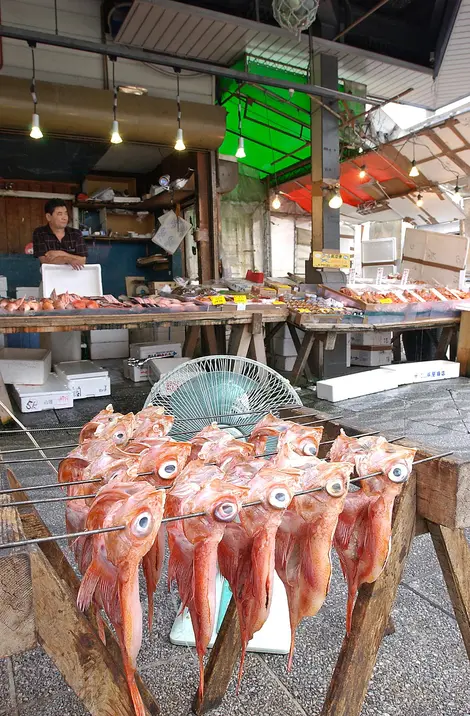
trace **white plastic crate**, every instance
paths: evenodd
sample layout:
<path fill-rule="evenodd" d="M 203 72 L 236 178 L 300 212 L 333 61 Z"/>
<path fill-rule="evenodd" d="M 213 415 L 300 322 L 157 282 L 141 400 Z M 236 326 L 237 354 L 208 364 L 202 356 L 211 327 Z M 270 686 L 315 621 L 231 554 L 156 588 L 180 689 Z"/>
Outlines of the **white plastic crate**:
<path fill-rule="evenodd" d="M 42 264 L 41 268 L 42 274 L 42 295 L 48 298 L 54 289 L 57 294 L 68 292 L 78 294 L 82 296 L 103 296 L 101 272 L 101 266 L 98 264 L 85 264 L 82 269 L 78 271 L 67 265 Z"/>
<path fill-rule="evenodd" d="M 153 342 L 146 343 L 132 344 L 130 346 L 130 357 L 140 360 L 151 357 L 158 357 L 181 358 L 182 354 L 182 347 L 180 343 L 168 344 L 157 344 Z"/>
<path fill-rule="evenodd" d="M 394 262 L 397 260 L 396 251 L 396 238 L 394 237 L 375 239 L 362 242 L 362 263 L 367 264 L 380 264 L 386 262 Z"/>
<path fill-rule="evenodd" d="M 19 384 L 13 385 L 12 394 L 22 413 L 26 413 L 39 412 L 45 410 L 70 408 L 73 407 L 73 396 L 72 391 L 68 385 L 55 374 L 50 374 L 46 382 L 40 386 L 35 386 Z"/>
<path fill-rule="evenodd" d="M 54 365 L 54 370 L 61 379 L 66 382 L 72 391 L 74 399 L 80 399 L 110 395 L 111 389 L 108 371 L 96 365 L 91 361 L 71 361 Z"/>

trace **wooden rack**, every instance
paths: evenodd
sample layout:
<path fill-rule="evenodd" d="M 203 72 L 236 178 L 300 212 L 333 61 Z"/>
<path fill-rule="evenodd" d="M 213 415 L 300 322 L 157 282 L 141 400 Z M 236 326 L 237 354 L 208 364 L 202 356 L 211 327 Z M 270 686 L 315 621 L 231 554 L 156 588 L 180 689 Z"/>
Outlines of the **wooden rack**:
<path fill-rule="evenodd" d="M 345 637 L 321 714 L 325 716 L 359 716 L 380 645 L 387 627 L 412 540 L 417 535 L 430 532 L 467 651 L 470 658 L 470 549 L 462 530 L 470 525 L 470 464 L 450 457 L 417 466 L 395 506 L 391 551 L 385 570 L 375 583 L 361 587 L 354 611 L 351 635 Z M 43 647 L 88 711 L 94 716 L 134 716 L 125 680 L 118 646 L 112 634 L 106 629 L 106 648 L 99 639 L 92 616 L 78 611 L 75 603 L 80 582 L 56 541 L 0 550 L 0 657 L 7 657 L 32 649 L 38 642 Z M 236 610 L 233 601 L 229 607 L 207 665 L 205 694 L 202 702 L 195 698 L 193 708 L 196 714 L 202 714 L 221 704 L 240 652 L 240 638 Z M 5 508 L 0 511 L 0 543 L 51 535 L 32 504 L 18 508 Z M 137 682 L 147 710 L 151 716 L 160 714 L 157 702 L 137 674 Z M 330 421 L 325 424 L 325 439 L 333 439 L 339 434 L 340 424 Z M 6 470 L 10 487 L 21 487 L 12 471 Z M 15 493 L 15 500 L 28 501 L 28 492 Z M 418 451 L 418 459 L 433 454 L 423 448 Z M 348 433 L 360 432 L 353 426 L 343 426 Z M 303 409 L 299 409 L 297 421 L 302 422 Z M 10 501 L 9 496 L 2 495 L 0 501 Z M 402 444 L 413 446 L 406 439 Z M 314 677 L 306 672 L 305 679 Z"/>

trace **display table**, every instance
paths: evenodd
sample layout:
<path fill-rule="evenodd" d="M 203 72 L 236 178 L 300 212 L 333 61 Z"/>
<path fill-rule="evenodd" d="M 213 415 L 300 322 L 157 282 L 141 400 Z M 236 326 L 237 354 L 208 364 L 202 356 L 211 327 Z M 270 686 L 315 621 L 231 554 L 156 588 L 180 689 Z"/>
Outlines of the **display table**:
<path fill-rule="evenodd" d="M 288 327 L 298 354 L 292 371 L 291 382 L 295 385 L 303 372 L 305 372 L 307 379 L 311 381 L 312 375 L 308 362 L 314 348 L 315 350 L 314 372 L 317 379 L 322 379 L 324 374 L 324 352 L 334 349 L 338 334 L 381 332 L 401 333 L 407 331 L 425 330 L 433 328 L 444 328 L 436 353 L 436 360 L 445 358 L 450 342 L 460 323 L 460 318 L 450 318 L 428 319 L 405 323 L 362 324 L 342 323 L 321 323 L 309 322 L 307 316 L 303 315 L 302 326 L 288 317 Z M 469 328 L 467 332 L 469 336 L 469 370 L 470 368 L 470 314 L 468 314 Z M 305 335 L 301 342 L 298 336 L 297 330 L 303 331 Z"/>

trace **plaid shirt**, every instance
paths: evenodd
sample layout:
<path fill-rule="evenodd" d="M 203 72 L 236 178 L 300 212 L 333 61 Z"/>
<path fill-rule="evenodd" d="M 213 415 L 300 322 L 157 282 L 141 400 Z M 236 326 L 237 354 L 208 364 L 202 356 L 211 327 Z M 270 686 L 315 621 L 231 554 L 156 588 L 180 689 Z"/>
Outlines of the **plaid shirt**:
<path fill-rule="evenodd" d="M 65 233 L 63 238 L 60 242 L 48 224 L 44 226 L 36 228 L 33 233 L 33 242 L 34 256 L 37 258 L 44 256 L 48 251 L 54 251 L 61 250 L 71 254 L 86 257 L 88 253 L 86 244 L 81 232 L 68 226 L 65 229 Z"/>

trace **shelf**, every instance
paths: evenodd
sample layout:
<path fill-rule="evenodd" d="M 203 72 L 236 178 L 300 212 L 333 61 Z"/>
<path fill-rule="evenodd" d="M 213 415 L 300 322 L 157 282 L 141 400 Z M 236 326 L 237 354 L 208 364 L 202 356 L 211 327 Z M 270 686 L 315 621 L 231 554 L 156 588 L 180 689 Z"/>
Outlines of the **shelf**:
<path fill-rule="evenodd" d="M 110 242 L 115 242 L 138 243 L 146 243 L 151 242 L 151 238 L 136 237 L 116 236 L 84 236 L 85 241 Z"/>
<path fill-rule="evenodd" d="M 158 209 L 170 208 L 173 205 L 180 204 L 195 195 L 193 189 L 184 189 L 173 192 L 163 192 L 158 195 L 137 203 L 126 204 L 122 203 L 106 202 L 78 202 L 73 205 L 80 209 L 92 210 L 109 209 L 119 209 L 136 212 L 141 211 L 146 211 L 151 212 Z"/>

